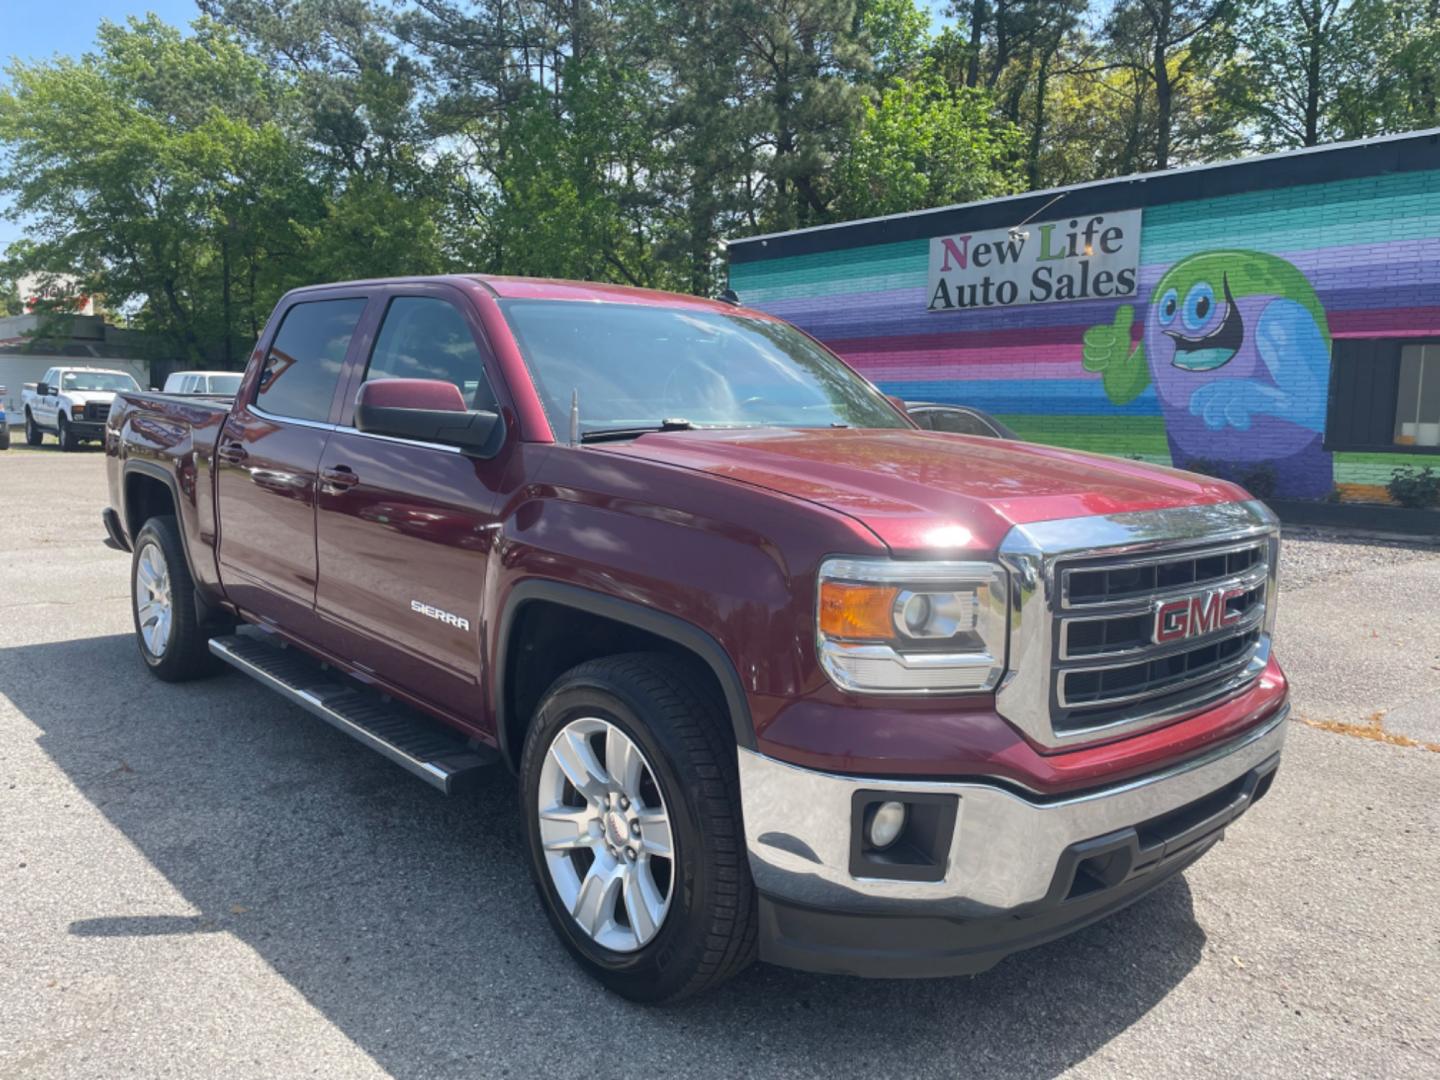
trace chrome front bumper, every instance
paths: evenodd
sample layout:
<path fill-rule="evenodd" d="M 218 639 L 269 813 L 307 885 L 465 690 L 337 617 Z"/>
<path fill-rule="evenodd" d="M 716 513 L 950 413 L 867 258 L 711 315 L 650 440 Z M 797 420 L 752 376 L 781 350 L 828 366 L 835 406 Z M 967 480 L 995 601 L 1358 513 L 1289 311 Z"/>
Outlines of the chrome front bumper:
<path fill-rule="evenodd" d="M 1237 740 L 1169 769 L 1075 796 L 1045 799 L 981 781 L 951 783 L 857 778 L 808 770 L 741 748 L 739 758 L 744 819 L 752 875 L 761 893 L 783 902 L 824 910 L 892 915 L 909 914 L 971 919 L 1005 914 L 1053 900 L 1058 868 L 1076 845 L 1140 825 L 1204 800 L 1277 758 L 1285 738 L 1289 706 L 1284 704 L 1273 716 Z M 947 858 L 938 881 L 888 880 L 851 874 L 853 809 L 858 792 L 953 796 L 959 806 Z M 1229 805 L 1215 832 L 1249 806 L 1248 789 Z"/>

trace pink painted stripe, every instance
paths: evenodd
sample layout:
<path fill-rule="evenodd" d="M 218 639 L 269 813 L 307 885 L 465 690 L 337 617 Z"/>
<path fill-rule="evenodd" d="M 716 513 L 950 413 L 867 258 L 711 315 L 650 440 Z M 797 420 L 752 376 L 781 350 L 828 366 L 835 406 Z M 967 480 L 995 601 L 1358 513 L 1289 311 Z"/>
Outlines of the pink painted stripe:
<path fill-rule="evenodd" d="M 1382 309 L 1361 309 L 1326 312 L 1332 337 L 1426 337 L 1440 336 L 1440 306 Z"/>

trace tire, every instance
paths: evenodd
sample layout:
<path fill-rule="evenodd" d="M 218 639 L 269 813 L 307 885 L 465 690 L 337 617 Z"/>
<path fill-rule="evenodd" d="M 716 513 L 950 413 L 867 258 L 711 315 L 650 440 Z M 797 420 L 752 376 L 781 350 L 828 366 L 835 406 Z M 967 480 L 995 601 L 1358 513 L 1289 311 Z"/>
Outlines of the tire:
<path fill-rule="evenodd" d="M 25 413 L 25 437 L 28 445 L 35 448 L 43 444 L 43 433 L 35 422 L 31 412 L 27 409 Z"/>
<path fill-rule="evenodd" d="M 150 672 L 165 682 L 183 682 L 211 675 L 219 669 L 219 662 L 208 650 L 208 636 L 197 620 L 194 585 L 186 563 L 176 518 L 167 515 L 149 518 L 136 537 L 133 550 L 131 575 L 132 611 L 138 649 Z"/>
<path fill-rule="evenodd" d="M 59 445 L 62 452 L 71 452 L 78 448 L 79 443 L 67 418 L 62 412 L 57 418 L 57 432 Z"/>
<path fill-rule="evenodd" d="M 733 728 L 687 662 L 662 654 L 634 653 L 585 662 L 560 677 L 545 694 L 527 734 L 520 769 L 522 813 L 532 872 L 548 917 L 563 943 L 586 971 L 615 993 L 637 1002 L 664 1003 L 701 993 L 736 975 L 755 958 L 758 923 L 742 827 Z M 605 762 L 616 755 L 620 736 L 640 755 L 638 786 L 614 781 L 605 772 Z M 597 798 L 588 799 L 569 778 L 578 772 Z M 638 800 L 611 802 L 619 789 L 640 791 Z M 602 903 L 588 903 L 585 891 L 592 877 L 601 883 L 590 890 Z M 656 919 L 651 901 L 664 890 L 664 906 Z M 552 748 L 559 748 L 571 767 L 567 771 Z M 613 893 L 602 883 L 620 876 Z M 669 825 L 654 828 L 657 812 Z M 669 858 L 657 854 L 668 842 Z"/>
<path fill-rule="evenodd" d="M 7 450 L 10 448 L 11 436 L 7 427 L 3 432 L 0 432 L 0 450 Z"/>

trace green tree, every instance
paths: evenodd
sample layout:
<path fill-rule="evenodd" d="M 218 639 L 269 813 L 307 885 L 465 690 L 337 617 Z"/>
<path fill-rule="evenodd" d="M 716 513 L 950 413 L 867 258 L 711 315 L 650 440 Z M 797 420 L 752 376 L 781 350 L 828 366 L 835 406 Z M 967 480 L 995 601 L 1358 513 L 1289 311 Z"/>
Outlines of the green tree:
<path fill-rule="evenodd" d="M 1105 39 L 1116 64 L 1128 67 L 1148 83 L 1154 111 L 1153 130 L 1138 167 L 1164 169 L 1171 167 L 1179 130 L 1185 120 L 1184 97 L 1192 85 L 1221 63 L 1228 39 L 1223 35 L 1233 0 L 1119 0 L 1105 22 Z M 1212 125 L 1197 122 L 1190 133 L 1192 143 L 1199 142 Z M 1191 112 L 1190 119 L 1200 119 L 1203 114 Z"/>
<path fill-rule="evenodd" d="M 299 250 L 296 223 L 320 214 L 324 199 L 306 179 L 303 160 L 277 119 L 293 108 L 288 89 L 215 24 L 201 19 L 189 37 L 151 17 L 124 27 L 102 22 L 97 51 L 80 59 L 11 64 L 9 87 L 0 93 L 0 189 L 13 196 L 12 216 L 29 220 L 30 242 L 11 254 L 12 269 L 75 273 L 89 291 L 134 314 L 134 324 L 153 331 L 190 360 L 227 364 L 241 357 L 283 283 L 279 268 Z"/>
<path fill-rule="evenodd" d="M 1343 129 L 1338 111 L 1342 98 L 1362 79 L 1371 57 L 1370 49 L 1357 29 L 1350 0 L 1258 0 L 1240 9 L 1234 35 L 1247 53 L 1239 68 L 1244 77 L 1238 84 L 1242 96 L 1239 107 L 1256 130 L 1258 144 L 1263 150 L 1316 145 L 1341 137 Z"/>
<path fill-rule="evenodd" d="M 862 124 L 838 170 L 837 216 L 842 218 L 875 216 L 1010 194 L 1021 188 L 1018 152 L 1023 137 L 1019 129 L 996 113 L 990 94 L 982 88 L 947 87 L 933 64 L 908 79 L 895 79 L 866 110 Z"/>
<path fill-rule="evenodd" d="M 1350 81 L 1339 90 L 1337 126 L 1342 137 L 1360 137 L 1440 126 L 1440 0 L 1354 0 L 1352 18 L 1355 36 L 1370 46 L 1373 56 L 1362 77 Z"/>

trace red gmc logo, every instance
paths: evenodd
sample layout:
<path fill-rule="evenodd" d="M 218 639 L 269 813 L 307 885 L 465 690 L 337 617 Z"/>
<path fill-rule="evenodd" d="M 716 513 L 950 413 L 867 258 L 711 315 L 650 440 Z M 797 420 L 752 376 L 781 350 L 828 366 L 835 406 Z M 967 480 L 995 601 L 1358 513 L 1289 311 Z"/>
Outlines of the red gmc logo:
<path fill-rule="evenodd" d="M 1242 618 L 1242 613 L 1228 609 L 1229 601 L 1244 594 L 1241 588 L 1213 589 L 1198 595 L 1167 601 L 1156 608 L 1153 636 L 1155 644 L 1164 644 L 1202 635 L 1233 625 Z"/>

